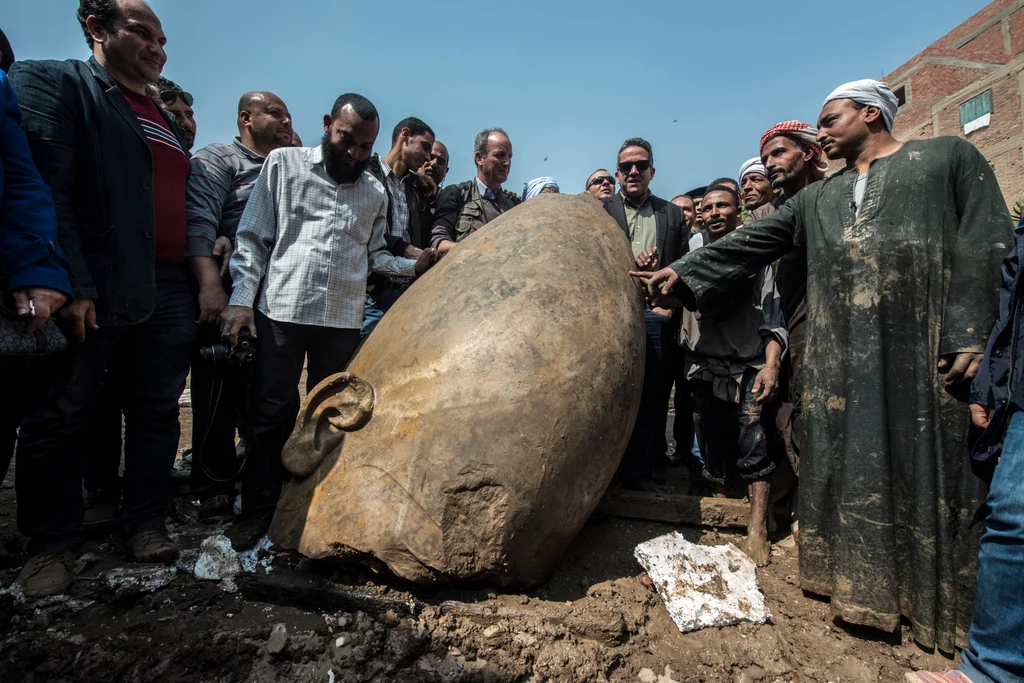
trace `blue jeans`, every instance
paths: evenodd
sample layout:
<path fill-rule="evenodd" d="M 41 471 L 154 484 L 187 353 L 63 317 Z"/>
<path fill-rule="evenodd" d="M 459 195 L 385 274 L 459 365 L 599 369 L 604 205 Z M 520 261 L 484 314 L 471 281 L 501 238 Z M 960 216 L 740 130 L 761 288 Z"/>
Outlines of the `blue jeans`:
<path fill-rule="evenodd" d="M 977 594 L 975 612 L 969 635 L 969 647 L 963 651 L 960 670 L 976 683 L 1007 683 L 1024 681 L 1024 412 L 1014 409 L 1005 434 L 1001 459 L 995 469 L 987 501 L 991 510 L 980 545 Z"/>
<path fill-rule="evenodd" d="M 361 339 L 368 337 L 387 311 L 392 307 L 402 293 L 400 289 L 379 287 L 374 290 L 377 297 L 367 294 L 364 310 L 364 319 L 360 332 Z"/>

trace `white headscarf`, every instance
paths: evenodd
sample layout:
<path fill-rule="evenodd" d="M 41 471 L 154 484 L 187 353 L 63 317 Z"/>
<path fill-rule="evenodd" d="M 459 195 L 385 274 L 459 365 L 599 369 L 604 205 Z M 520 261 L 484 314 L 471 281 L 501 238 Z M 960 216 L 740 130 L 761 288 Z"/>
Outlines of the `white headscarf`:
<path fill-rule="evenodd" d="M 549 187 L 553 188 L 559 192 L 559 187 L 556 181 L 550 177 L 541 177 L 530 181 L 524 185 L 523 202 L 540 194 L 542 190 Z"/>
<path fill-rule="evenodd" d="M 898 107 L 898 101 L 887 84 L 883 82 L 871 79 L 862 79 L 842 85 L 833 91 L 826 99 L 823 105 L 831 101 L 839 99 L 849 99 L 864 105 L 880 108 L 887 129 L 891 132 L 894 120 Z"/>
<path fill-rule="evenodd" d="M 766 170 L 759 157 L 755 157 L 746 161 L 741 167 L 739 173 L 739 181 L 742 186 L 744 176 L 750 173 L 758 173 L 766 177 Z"/>

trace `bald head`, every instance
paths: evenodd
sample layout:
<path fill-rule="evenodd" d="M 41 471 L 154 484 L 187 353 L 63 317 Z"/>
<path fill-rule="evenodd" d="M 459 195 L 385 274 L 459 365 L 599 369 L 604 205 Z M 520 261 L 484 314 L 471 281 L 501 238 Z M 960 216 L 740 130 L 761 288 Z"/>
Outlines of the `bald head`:
<path fill-rule="evenodd" d="M 265 91 L 251 91 L 242 95 L 239 101 L 237 123 L 241 139 L 245 146 L 265 156 L 274 149 L 291 145 L 293 136 L 291 116 L 284 102 L 275 94 Z"/>

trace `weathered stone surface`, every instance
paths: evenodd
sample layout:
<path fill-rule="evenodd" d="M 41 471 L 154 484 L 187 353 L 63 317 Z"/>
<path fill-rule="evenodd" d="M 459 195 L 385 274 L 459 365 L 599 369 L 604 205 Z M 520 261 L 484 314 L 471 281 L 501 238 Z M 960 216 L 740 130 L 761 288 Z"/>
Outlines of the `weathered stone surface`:
<path fill-rule="evenodd" d="M 401 577 L 418 582 L 480 580 L 505 585 L 528 585 L 542 580 L 592 512 L 614 473 L 636 418 L 644 364 L 643 303 L 637 287 L 627 275 L 632 260 L 627 238 L 591 197 L 552 195 L 531 200 L 468 237 L 399 299 L 343 373 L 323 381 L 307 396 L 284 454 L 284 465 L 296 476 L 283 495 L 268 536 L 276 543 L 316 559 L 359 551 L 375 556 Z"/>
<path fill-rule="evenodd" d="M 280 654 L 286 648 L 289 638 L 286 625 L 282 623 L 276 623 L 273 627 L 265 647 L 268 653 L 274 655 Z"/>

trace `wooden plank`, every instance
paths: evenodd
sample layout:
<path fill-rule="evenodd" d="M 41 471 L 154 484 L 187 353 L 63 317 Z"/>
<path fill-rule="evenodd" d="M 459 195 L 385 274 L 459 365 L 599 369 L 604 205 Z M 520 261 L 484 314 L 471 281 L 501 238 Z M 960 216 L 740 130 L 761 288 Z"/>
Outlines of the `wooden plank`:
<path fill-rule="evenodd" d="M 416 615 L 423 607 L 423 603 L 410 597 L 397 597 L 378 594 L 342 586 L 314 573 L 276 567 L 269 573 L 246 574 L 238 579 L 239 590 L 245 599 L 279 605 L 296 607 L 312 611 L 362 611 L 376 616 L 388 611 L 404 615 Z"/>
<path fill-rule="evenodd" d="M 596 513 L 618 517 L 713 527 L 746 527 L 749 516 L 749 505 L 745 500 L 694 496 L 679 494 L 619 490 L 608 491 L 597 508 Z"/>

